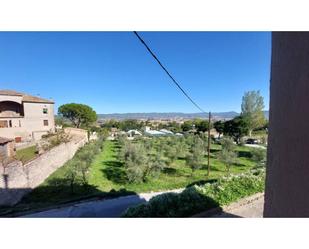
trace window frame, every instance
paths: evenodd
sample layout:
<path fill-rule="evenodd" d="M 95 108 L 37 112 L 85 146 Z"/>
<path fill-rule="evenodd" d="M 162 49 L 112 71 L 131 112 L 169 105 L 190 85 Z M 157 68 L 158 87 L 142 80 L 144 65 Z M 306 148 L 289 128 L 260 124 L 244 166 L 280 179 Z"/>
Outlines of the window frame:
<path fill-rule="evenodd" d="M 7 124 L 3 126 L 1 125 L 0 125 L 0 129 L 3 128 L 9 128 L 9 124 L 8 120 L 0 120 L 0 123 L 3 123 L 1 124 L 5 123 Z"/>
<path fill-rule="evenodd" d="M 49 126 L 49 124 L 48 120 L 43 120 L 43 126 Z"/>

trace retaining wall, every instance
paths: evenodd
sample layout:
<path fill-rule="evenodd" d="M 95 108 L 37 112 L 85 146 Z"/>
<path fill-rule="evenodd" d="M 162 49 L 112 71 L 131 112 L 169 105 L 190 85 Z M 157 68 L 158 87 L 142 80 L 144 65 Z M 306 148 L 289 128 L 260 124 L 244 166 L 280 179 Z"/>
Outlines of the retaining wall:
<path fill-rule="evenodd" d="M 77 150 L 88 142 L 87 132 L 77 131 L 71 131 L 72 139 L 70 142 L 62 144 L 51 149 L 50 151 L 46 152 L 23 166 L 21 162 L 16 161 L 4 167 L 5 166 L 0 165 L 0 206 L 13 205 L 20 201 L 23 196 L 42 183 L 47 177 L 73 157 Z"/>

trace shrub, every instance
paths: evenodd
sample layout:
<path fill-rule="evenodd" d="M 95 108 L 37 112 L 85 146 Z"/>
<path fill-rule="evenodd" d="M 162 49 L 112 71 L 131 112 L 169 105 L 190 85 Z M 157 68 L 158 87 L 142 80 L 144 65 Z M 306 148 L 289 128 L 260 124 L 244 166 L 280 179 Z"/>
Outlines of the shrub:
<path fill-rule="evenodd" d="M 180 194 L 174 193 L 168 193 L 160 195 L 154 197 L 147 203 L 141 204 L 133 208 L 129 208 L 126 212 L 122 217 L 186 217 L 191 216 L 197 212 L 202 212 L 206 207 L 211 208 L 218 206 L 216 202 L 210 198 L 199 193 L 193 188 L 188 188 Z"/>
<path fill-rule="evenodd" d="M 256 163 L 256 168 L 260 167 L 264 167 L 266 163 L 266 149 L 259 148 L 255 148 L 251 151 L 252 157 L 252 158 Z"/>
<path fill-rule="evenodd" d="M 220 178 L 217 182 L 207 184 L 200 186 L 195 185 L 186 189 L 181 194 L 173 193 L 167 193 L 153 197 L 149 202 L 128 209 L 123 213 L 122 217 L 188 217 L 198 213 L 204 211 L 223 205 L 225 205 L 247 196 L 264 191 L 265 169 L 259 169 L 243 174 Z"/>

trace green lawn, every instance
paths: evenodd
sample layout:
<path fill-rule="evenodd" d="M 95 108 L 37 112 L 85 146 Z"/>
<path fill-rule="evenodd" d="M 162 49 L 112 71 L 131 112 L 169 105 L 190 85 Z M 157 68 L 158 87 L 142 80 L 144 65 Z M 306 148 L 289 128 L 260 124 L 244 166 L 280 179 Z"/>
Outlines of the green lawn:
<path fill-rule="evenodd" d="M 119 147 L 116 141 L 105 141 L 103 150 L 94 160 L 88 174 L 88 180 L 89 186 L 86 190 L 84 186 L 78 185 L 74 187 L 73 195 L 68 185 L 64 184 L 65 180 L 65 169 L 66 165 L 59 169 L 46 179 L 45 182 L 35 189 L 20 202 L 14 209 L 19 210 L 43 207 L 70 201 L 97 196 L 108 197 L 112 197 L 136 193 L 166 190 L 184 188 L 195 183 L 205 183 L 205 181 L 215 179 L 226 174 L 225 167 L 217 158 L 216 154 L 220 152 L 222 146 L 213 144 L 211 148 L 211 171 L 209 179 L 207 176 L 207 158 L 205 157 L 203 168 L 197 170 L 192 174 L 191 169 L 186 164 L 184 159 L 178 159 L 171 165 L 165 168 L 158 178 L 150 178 L 146 183 L 129 183 L 126 181 L 125 170 L 121 162 L 117 161 L 117 155 Z M 238 156 L 238 164 L 231 167 L 231 173 L 238 173 L 246 171 L 253 167 L 255 164 L 250 158 L 250 148 L 237 146 Z"/>
<path fill-rule="evenodd" d="M 36 146 L 32 146 L 30 147 L 16 151 L 16 159 L 22 161 L 24 163 L 25 163 L 33 159 L 37 156 L 37 153 Z"/>

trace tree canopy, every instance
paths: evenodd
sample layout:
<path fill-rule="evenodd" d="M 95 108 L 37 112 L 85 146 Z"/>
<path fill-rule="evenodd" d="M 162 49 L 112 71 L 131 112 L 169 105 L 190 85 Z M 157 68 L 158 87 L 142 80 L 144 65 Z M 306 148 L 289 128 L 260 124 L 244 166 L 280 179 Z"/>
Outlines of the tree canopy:
<path fill-rule="evenodd" d="M 235 142 L 239 143 L 241 138 L 246 135 L 247 135 L 248 131 L 248 124 L 247 119 L 242 116 L 238 116 L 231 120 L 226 121 L 224 124 L 224 134 L 229 136 L 233 138 L 235 141 Z"/>
<path fill-rule="evenodd" d="M 264 102 L 263 98 L 260 94 L 260 91 L 248 91 L 247 93 L 246 91 L 242 99 L 241 110 L 241 116 L 242 116 L 247 119 L 249 134 L 251 137 L 252 130 L 261 127 L 266 123 L 263 111 L 264 107 Z"/>
<path fill-rule="evenodd" d="M 224 131 L 224 121 L 223 123 L 220 119 L 218 122 L 217 120 L 214 124 L 214 127 L 219 134 L 219 139 L 221 135 L 222 135 Z"/>
<path fill-rule="evenodd" d="M 65 104 L 59 107 L 58 112 L 58 114 L 65 118 L 66 118 L 71 121 L 73 125 L 77 128 L 79 128 L 82 126 L 87 126 L 96 121 L 97 120 L 97 116 L 95 111 L 90 107 L 86 105 L 82 104 L 72 103 L 68 103 L 70 104 Z"/>
<path fill-rule="evenodd" d="M 198 119 L 194 120 L 194 123 L 196 128 L 198 132 L 204 132 L 208 131 L 209 127 L 209 123 L 208 120 L 207 120 Z"/>

